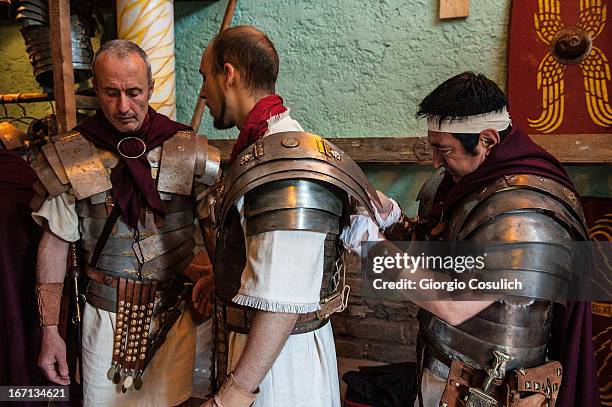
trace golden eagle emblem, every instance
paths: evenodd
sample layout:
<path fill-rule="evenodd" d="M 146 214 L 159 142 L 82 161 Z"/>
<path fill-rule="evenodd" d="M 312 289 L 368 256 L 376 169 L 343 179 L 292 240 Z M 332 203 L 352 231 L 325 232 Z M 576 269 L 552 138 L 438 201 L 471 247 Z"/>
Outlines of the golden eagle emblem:
<path fill-rule="evenodd" d="M 612 125 L 612 111 L 608 91 L 608 83 L 611 79 L 610 67 L 604 52 L 593 44 L 605 27 L 608 7 L 600 0 L 580 0 L 579 22 L 573 26 L 565 27 L 561 18 L 559 0 L 538 0 L 539 6 L 538 11 L 534 16 L 537 37 L 550 47 L 539 65 L 537 76 L 537 89 L 542 93 L 542 114 L 536 119 L 528 119 L 529 125 L 542 133 L 551 133 L 563 123 L 564 111 L 564 76 L 567 65 L 578 64 L 581 70 L 585 91 L 586 106 L 591 119 L 597 126 L 608 127 Z"/>

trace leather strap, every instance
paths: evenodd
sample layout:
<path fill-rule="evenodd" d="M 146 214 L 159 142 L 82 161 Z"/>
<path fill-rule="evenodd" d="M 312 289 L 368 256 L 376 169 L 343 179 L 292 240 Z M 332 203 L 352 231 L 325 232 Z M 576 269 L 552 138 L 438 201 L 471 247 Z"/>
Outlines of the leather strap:
<path fill-rule="evenodd" d="M 557 361 L 551 361 L 543 365 L 528 369 L 517 369 L 510 377 L 511 401 L 510 406 L 525 407 L 537 404 L 529 404 L 530 400 L 538 398 L 536 394 L 540 396 L 539 399 L 544 399 L 540 405 L 547 405 L 554 406 L 556 402 L 562 381 L 563 370 L 561 364 Z"/>
<path fill-rule="evenodd" d="M 116 313 L 117 309 L 117 288 L 103 284 L 93 280 L 91 280 L 87 286 L 86 295 L 87 302 L 91 305 L 95 307 L 109 312 Z"/>
<path fill-rule="evenodd" d="M 98 264 L 101 255 L 105 245 L 119 216 L 121 211 L 119 205 L 114 205 L 107 219 L 103 229 L 98 239 L 95 247 L 93 253 L 90 264 L 95 268 Z"/>
<path fill-rule="evenodd" d="M 117 288 L 119 284 L 120 278 L 108 274 L 102 271 L 96 270 L 89 266 L 86 266 L 86 274 L 90 281 L 87 287 L 86 294 L 87 302 L 95 307 L 106 311 L 115 313 L 117 309 Z"/>
<path fill-rule="evenodd" d="M 511 405 L 521 405 L 522 395 L 530 393 L 539 393 L 545 396 L 554 406 L 562 379 L 562 369 L 559 362 L 553 361 L 540 366 L 528 369 L 518 369 L 507 375 L 505 380 L 495 380 L 492 385 L 498 389 L 494 392 L 498 394 L 505 392 L 506 382 L 511 392 Z M 419 345 L 422 349 L 422 363 L 419 370 L 421 375 L 425 367 L 438 377 L 448 378 L 452 369 L 453 360 L 442 352 L 428 344 L 420 338 Z M 461 364 L 461 377 L 467 387 L 480 387 L 487 375 L 485 371 L 474 368 L 462 362 L 456 361 Z M 448 399 L 444 400 L 448 407 L 453 406 Z M 454 384 L 459 387 L 459 382 Z"/>
<path fill-rule="evenodd" d="M 459 407 L 467 405 L 465 402 L 472 392 L 471 389 L 481 390 L 487 375 L 486 371 L 476 369 L 457 359 L 452 361 L 449 373 L 447 379 L 446 387 L 442 395 L 440 402 L 440 406 Z M 509 389 L 506 381 L 498 379 L 494 379 L 487 391 L 487 395 L 496 400 L 499 406 L 507 406 L 507 401 Z M 494 404 L 479 403 L 479 396 L 471 405 L 486 406 L 490 406 Z"/>
<path fill-rule="evenodd" d="M 428 344 L 423 336 L 419 334 L 418 337 L 418 342 L 420 345 L 420 350 L 419 354 L 421 358 L 421 365 L 420 367 L 421 371 L 426 368 L 435 375 L 442 378 L 447 378 L 452 361 L 452 359 L 442 352 Z"/>
<path fill-rule="evenodd" d="M 249 308 L 230 303 L 223 303 L 223 304 L 227 318 L 227 326 L 228 330 L 244 334 L 248 334 L 253 324 L 257 311 L 257 309 Z M 318 320 L 316 312 L 309 312 L 311 313 L 300 314 L 296 323 L 291 333 L 291 335 L 299 334 L 314 331 L 324 326 L 329 320 L 329 318 Z"/>
<path fill-rule="evenodd" d="M 118 277 L 114 277 L 101 271 L 96 270 L 88 265 L 86 268 L 86 275 L 93 281 L 100 284 L 115 288 L 117 287 L 119 279 Z"/>

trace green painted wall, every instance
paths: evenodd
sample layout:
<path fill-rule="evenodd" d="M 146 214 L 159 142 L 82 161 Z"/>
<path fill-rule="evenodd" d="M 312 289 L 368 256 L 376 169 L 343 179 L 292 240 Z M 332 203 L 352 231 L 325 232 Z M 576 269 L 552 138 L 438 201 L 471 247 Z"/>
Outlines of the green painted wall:
<path fill-rule="evenodd" d="M 274 43 L 280 56 L 281 64 L 277 91 L 283 96 L 293 115 L 307 130 L 326 136 L 345 136 L 356 137 L 424 134 L 423 124 L 414 119 L 417 105 L 423 96 L 448 77 L 466 70 L 477 70 L 504 85 L 506 73 L 506 28 L 509 16 L 508 1 L 471 0 L 471 16 L 466 19 L 442 22 L 437 19 L 438 0 L 314 0 L 250 0 L 239 1 L 233 24 L 253 24 L 265 31 Z M 176 35 L 178 104 L 179 119 L 186 122 L 190 119 L 201 82 L 197 69 L 202 50 L 217 31 L 227 2 L 219 1 L 207 6 L 188 3 L 176 3 L 175 31 Z M 228 137 L 236 133 L 231 131 L 217 132 L 212 129 L 210 120 L 205 118 L 202 129 L 212 137 Z"/>
<path fill-rule="evenodd" d="M 314 0 L 251 0 L 239 1 L 233 24 L 253 24 L 267 33 L 276 46 L 281 62 L 277 92 L 283 96 L 293 115 L 309 131 L 326 136 L 361 137 L 395 135 L 425 135 L 424 123 L 413 118 L 420 100 L 444 80 L 467 69 L 482 72 L 505 88 L 509 1 L 471 0 L 469 18 L 440 22 L 437 17 L 439 1 L 430 0 Z M 178 119 L 189 122 L 201 83 L 201 78 L 197 71 L 203 49 L 217 31 L 226 5 L 224 0 L 209 5 L 176 3 L 175 23 L 177 62 Z M 431 172 L 429 167 L 414 165 L 369 165 L 364 169 L 375 186 L 396 198 L 409 213 L 416 213 L 415 197 L 420 186 Z M 568 170 L 577 184 L 581 194 L 592 196 L 608 196 L 612 183 L 610 166 L 569 166 Z M 237 130 L 216 131 L 212 127 L 210 116 L 204 116 L 201 131 L 213 138 L 236 137 Z"/>

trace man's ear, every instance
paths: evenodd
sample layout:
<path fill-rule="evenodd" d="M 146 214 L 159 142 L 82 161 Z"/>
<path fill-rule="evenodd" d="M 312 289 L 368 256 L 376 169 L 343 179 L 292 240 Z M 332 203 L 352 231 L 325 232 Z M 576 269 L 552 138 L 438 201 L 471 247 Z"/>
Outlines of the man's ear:
<path fill-rule="evenodd" d="M 493 147 L 500 143 L 501 139 L 499 134 L 496 130 L 492 129 L 486 129 L 479 133 L 479 142 L 483 142 L 482 143 L 485 149 L 485 153 L 487 156 Z"/>
<path fill-rule="evenodd" d="M 152 79 L 150 84 L 149 87 L 149 91 L 148 100 L 150 100 L 152 96 L 154 89 L 155 81 L 156 80 Z"/>
<path fill-rule="evenodd" d="M 225 63 L 224 65 L 225 81 L 224 86 L 229 87 L 234 86 L 239 76 L 238 72 L 235 69 L 232 64 L 228 63 Z"/>

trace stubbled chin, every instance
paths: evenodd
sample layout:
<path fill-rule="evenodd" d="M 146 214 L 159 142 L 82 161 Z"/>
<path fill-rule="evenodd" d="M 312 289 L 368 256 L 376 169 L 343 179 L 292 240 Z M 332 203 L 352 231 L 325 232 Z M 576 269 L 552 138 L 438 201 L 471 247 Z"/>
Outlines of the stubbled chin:
<path fill-rule="evenodd" d="M 113 123 L 116 129 L 121 132 L 132 132 L 137 130 L 139 126 L 135 125 L 137 124 L 133 122 L 127 123 L 120 122 L 116 122 L 114 123 Z"/>

